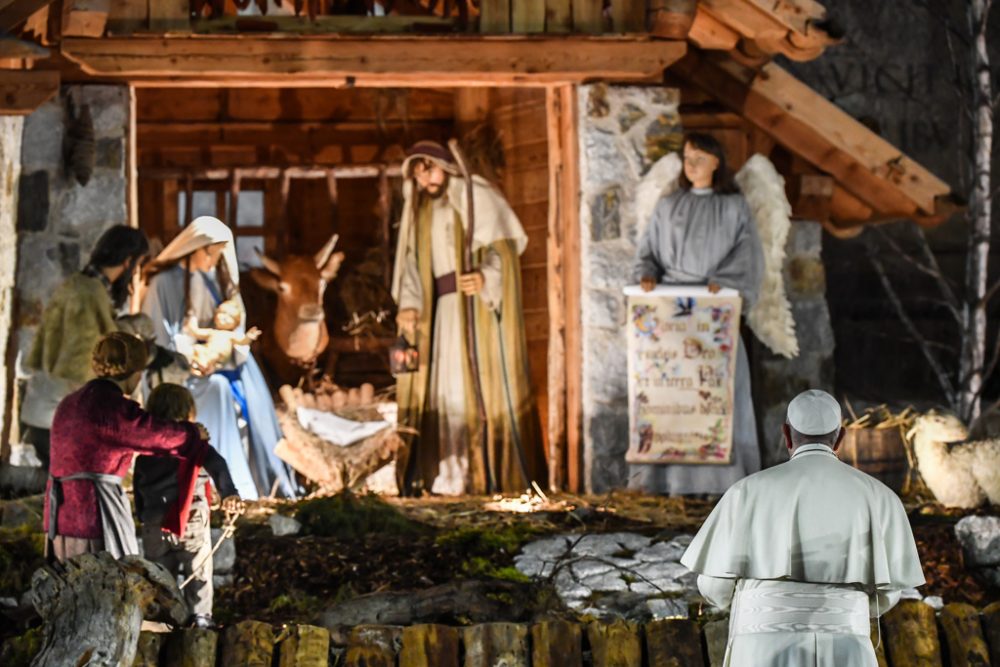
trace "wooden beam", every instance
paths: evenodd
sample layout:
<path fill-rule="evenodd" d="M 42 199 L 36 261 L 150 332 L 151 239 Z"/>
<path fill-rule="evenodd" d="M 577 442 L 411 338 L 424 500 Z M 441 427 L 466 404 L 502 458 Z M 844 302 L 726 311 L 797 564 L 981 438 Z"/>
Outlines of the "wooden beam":
<path fill-rule="evenodd" d="M 28 115 L 51 98 L 58 92 L 60 79 L 58 72 L 43 70 L 0 70 L 0 115 Z"/>
<path fill-rule="evenodd" d="M 241 180 L 298 179 L 321 179 L 328 180 L 331 175 L 338 180 L 343 179 L 378 178 L 383 172 L 389 177 L 401 177 L 401 165 L 352 165 L 350 166 L 261 166 L 231 169 L 227 168 L 186 169 L 151 167 L 140 167 L 139 172 L 140 178 L 145 179 L 174 181 L 190 179 L 202 181 L 228 181 L 234 178 Z"/>
<path fill-rule="evenodd" d="M 949 186 L 856 120 L 772 62 L 757 71 L 742 66 L 725 57 L 715 57 L 700 53 L 692 53 L 672 69 L 707 91 L 773 137 L 777 142 L 815 166 L 818 170 L 834 176 L 840 185 L 874 212 L 902 216 L 933 214 L 936 198 L 949 193 Z"/>
<path fill-rule="evenodd" d="M 253 33 L 326 34 L 334 33 L 341 34 L 429 33 L 454 31 L 456 24 L 455 19 L 448 17 L 426 16 L 366 16 L 334 15 L 311 18 L 304 16 L 227 16 L 210 19 L 196 19 L 191 22 L 191 31 L 198 34 L 242 34 Z"/>
<path fill-rule="evenodd" d="M 549 180 L 549 198 L 547 248 L 547 272 L 549 328 L 547 361 L 548 385 L 548 450 L 549 488 L 554 491 L 564 489 L 566 482 L 565 466 L 566 460 L 566 365 L 565 338 L 565 292 L 563 271 L 564 247 L 564 236 L 562 227 L 563 183 L 565 177 L 564 158 L 564 146 L 567 141 L 576 141 L 575 137 L 568 138 L 562 135 L 562 115 L 568 111 L 562 108 L 562 91 L 557 86 L 546 90 Z"/>
<path fill-rule="evenodd" d="M 127 35 L 148 26 L 149 10 L 148 2 L 131 0 L 111 0 L 108 15 L 108 32 L 112 34 Z"/>
<path fill-rule="evenodd" d="M 511 0 L 481 0 L 480 9 L 480 32 L 484 34 L 506 34 L 511 32 Z"/>
<path fill-rule="evenodd" d="M 783 35 L 788 32 L 788 28 L 776 17 L 766 10 L 757 5 L 753 0 L 699 0 L 699 8 L 710 14 L 717 20 L 746 37 L 754 39 L 762 35 L 774 34 Z"/>
<path fill-rule="evenodd" d="M 51 55 L 49 49 L 38 45 L 33 42 L 12 37 L 0 37 L 0 59 L 6 59 L 10 58 L 31 61 L 48 58 Z"/>
<path fill-rule="evenodd" d="M 812 30 L 818 30 L 811 24 L 826 19 L 826 8 L 818 2 L 811 0 L 749 0 L 749 2 L 791 30 L 804 34 Z"/>
<path fill-rule="evenodd" d="M 688 39 L 701 48 L 707 50 L 718 50 L 729 51 L 735 49 L 740 39 L 740 34 L 728 26 L 722 23 L 699 6 L 695 18 L 688 35 Z"/>
<path fill-rule="evenodd" d="M 105 32 L 110 6 L 110 0 L 63 0 L 62 32 L 63 37 L 101 37 Z"/>
<path fill-rule="evenodd" d="M 191 18 L 190 0 L 149 0 L 149 27 L 152 32 L 158 32 L 189 31 Z"/>
<path fill-rule="evenodd" d="M 156 39 L 113 37 L 96 40 L 69 38 L 62 41 L 63 54 L 89 74 L 129 79 L 146 76 L 199 80 L 210 77 L 278 77 L 289 82 L 299 79 L 317 80 L 332 77 L 344 77 L 353 85 L 363 79 L 375 84 L 387 80 L 443 85 L 458 80 L 478 80 L 496 85 L 523 82 L 575 82 L 598 78 L 640 80 L 661 77 L 663 70 L 686 53 L 686 42 L 633 37 L 460 37 L 322 37 L 265 38 L 217 37 L 184 37 Z"/>
<path fill-rule="evenodd" d="M 635 33 L 646 32 L 646 0 L 615 0 L 611 3 L 612 31 L 618 33 Z"/>
<path fill-rule="evenodd" d="M 572 0 L 545 0 L 545 32 L 550 34 L 567 33 L 573 31 L 573 23 Z"/>
<path fill-rule="evenodd" d="M 41 9 L 49 5 L 54 0 L 16 0 L 9 1 L 0 6 L 0 32 L 10 33 L 17 25 L 26 20 Z"/>
<path fill-rule="evenodd" d="M 518 34 L 541 33 L 546 31 L 546 24 L 545 20 L 546 8 L 544 1 L 536 0 L 511 0 L 511 18 L 512 32 Z"/>

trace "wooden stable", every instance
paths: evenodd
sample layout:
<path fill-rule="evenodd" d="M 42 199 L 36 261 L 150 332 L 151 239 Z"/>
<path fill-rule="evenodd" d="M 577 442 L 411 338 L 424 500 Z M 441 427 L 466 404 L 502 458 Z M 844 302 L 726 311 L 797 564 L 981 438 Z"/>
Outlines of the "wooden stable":
<path fill-rule="evenodd" d="M 309 252 L 336 230 L 349 254 L 392 253 L 399 194 L 398 169 L 405 145 L 422 138 L 472 137 L 483 125 L 492 129 L 504 159 L 494 175 L 524 225 L 530 241 L 522 262 L 525 312 L 533 380 L 545 426 L 553 488 L 582 489 L 581 271 L 577 84 L 595 82 L 665 85 L 680 89 L 682 124 L 718 135 L 737 167 L 755 152 L 770 156 L 785 176 L 794 213 L 840 235 L 856 234 L 863 224 L 906 216 L 931 225 L 953 212 L 948 186 L 770 61 L 776 54 L 800 61 L 815 58 L 836 41 L 824 30 L 825 9 L 813 0 L 612 1 L 607 13 L 601 0 L 415 0 L 379 3 L 389 16 L 350 16 L 329 11 L 331 3 L 314 0 L 283 3 L 283 15 L 253 16 L 238 13 L 233 0 L 0 0 L 0 27 L 21 37 L 0 63 L 0 113 L 25 113 L 55 92 L 53 83 L 127 83 L 133 90 L 130 151 L 131 221 L 166 241 L 194 211 L 195 194 L 205 192 L 222 218 L 238 208 L 232 202 L 262 197 L 262 219 L 244 226 L 233 216 L 237 237 L 269 253 Z"/>

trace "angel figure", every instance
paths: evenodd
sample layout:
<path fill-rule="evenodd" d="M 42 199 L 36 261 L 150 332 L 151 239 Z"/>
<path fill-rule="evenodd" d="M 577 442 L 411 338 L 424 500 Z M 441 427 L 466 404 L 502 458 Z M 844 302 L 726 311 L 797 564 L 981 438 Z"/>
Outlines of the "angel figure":
<path fill-rule="evenodd" d="M 692 133 L 685 137 L 682 156 L 671 154 L 658 161 L 644 178 L 637 191 L 636 210 L 640 231 L 633 278 L 648 292 L 658 284 L 704 284 L 713 294 L 723 286 L 737 290 L 743 299 L 747 321 L 759 339 L 773 351 L 789 358 L 799 353 L 790 306 L 785 293 L 782 275 L 785 242 L 788 234 L 790 208 L 784 193 L 783 180 L 766 158 L 754 155 L 734 178 L 728 167 L 722 145 L 711 135 Z M 734 482 L 760 469 L 761 459 L 751 393 L 749 364 L 744 345 L 738 344 L 734 386 L 732 461 L 728 464 L 689 465 L 631 465 L 629 486 L 652 492 L 678 494 L 723 494 Z"/>

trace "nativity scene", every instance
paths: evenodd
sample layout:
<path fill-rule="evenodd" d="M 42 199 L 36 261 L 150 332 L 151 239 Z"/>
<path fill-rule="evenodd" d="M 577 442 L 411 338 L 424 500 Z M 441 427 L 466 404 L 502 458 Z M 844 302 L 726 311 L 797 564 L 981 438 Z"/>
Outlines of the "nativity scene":
<path fill-rule="evenodd" d="M 990 41 L 999 21 L 987 1 L 888 8 L 852 0 L 370 1 L 366 2 L 29 0 L 0 6 L 0 228 L 0 340 L 5 345 L 0 461 L 0 663 L 7 665 L 690 665 L 966 665 L 1000 659 L 1000 439 L 996 293 L 990 253 L 995 76 Z"/>

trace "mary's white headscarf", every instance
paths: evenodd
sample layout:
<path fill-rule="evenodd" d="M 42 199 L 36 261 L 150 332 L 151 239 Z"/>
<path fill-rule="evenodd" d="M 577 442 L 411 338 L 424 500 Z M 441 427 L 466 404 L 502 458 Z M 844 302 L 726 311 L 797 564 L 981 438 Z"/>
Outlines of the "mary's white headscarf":
<path fill-rule="evenodd" d="M 187 225 L 160 253 L 155 260 L 159 264 L 165 264 L 177 261 L 201 248 L 219 243 L 225 243 L 222 258 L 226 263 L 230 277 L 234 284 L 239 285 L 239 271 L 233 234 L 230 228 L 217 218 L 210 216 L 200 216 Z"/>

